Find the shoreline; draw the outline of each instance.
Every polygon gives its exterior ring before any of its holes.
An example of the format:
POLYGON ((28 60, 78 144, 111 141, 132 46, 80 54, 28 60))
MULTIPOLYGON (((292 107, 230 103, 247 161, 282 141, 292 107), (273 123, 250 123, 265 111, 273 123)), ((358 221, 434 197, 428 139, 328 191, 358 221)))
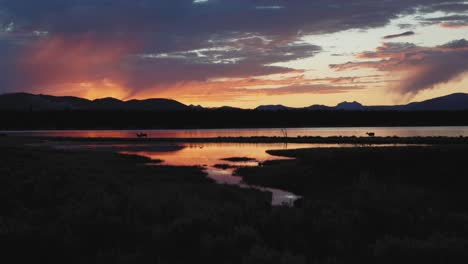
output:
POLYGON ((406 144, 410 145, 425 144, 442 145, 459 144, 468 145, 468 137, 461 136, 457 137, 434 136, 430 137, 357 137, 353 136, 349 137, 345 136, 321 137, 223 137, 201 138, 146 138, 142 139, 134 138, 93 137, 79 138, 81 137, 44 137, 22 136, 8 135, 1 138, 6 139, 19 139, 45 141, 70 142, 115 143, 141 143, 139 144, 148 143, 255 143, 275 143, 326 144, 347 144, 366 145, 395 144, 406 144))
MULTIPOLYGON (((236 169, 235 174, 241 177, 248 184, 265 186, 271 188, 281 188, 307 198, 313 197, 317 194, 324 191, 316 186, 326 186, 332 188, 338 182, 345 182, 351 186, 358 184, 363 181, 367 184, 372 184, 383 181, 387 184, 394 184, 399 181, 404 182, 411 178, 419 179, 410 183, 412 185, 424 185, 425 181, 431 182, 446 181, 443 176, 454 178, 462 183, 466 181, 461 165, 463 157, 468 153, 468 145, 441 144, 425 146, 377 147, 370 146, 342 148, 327 148, 273 149, 265 151, 270 155, 289 159, 280 159, 263 162, 261 166, 255 167, 243 167, 236 169), (337 168, 336 164, 341 164, 337 168), (348 180, 353 177, 353 181, 348 180), (337 179, 330 181, 331 178, 337 179)), ((444 185, 455 187, 457 184, 448 182, 444 185)), ((435 185, 436 189, 442 187, 435 185)))
POLYGON ((317 259, 317 253, 326 252, 319 258, 324 263, 333 258, 339 262, 382 263, 391 258, 430 259, 436 250, 448 263, 467 256, 468 234, 465 227, 468 216, 468 200, 465 189, 468 169, 464 166, 468 145, 438 145, 426 148, 411 146, 402 148, 386 147, 381 148, 361 147, 329 149, 271 150, 269 154, 295 157, 295 159, 268 161, 257 167, 242 168, 237 171, 249 184, 289 190, 301 196, 293 207, 271 206, 271 193, 216 184, 199 167, 149 166, 144 164, 150 160, 142 157, 100 152, 60 150, 43 147, 33 147, 30 143, 39 142, 25 137, 6 137, 0 139, 0 165, 2 204, 3 208, 6 251, 23 262, 30 262, 36 259, 52 259, 54 263, 64 263, 72 256, 80 263, 101 262, 114 263, 118 260, 136 256, 132 262, 149 262, 159 258, 164 263, 186 263, 202 252, 195 262, 214 263, 225 257, 225 252, 232 252, 236 263, 244 263, 245 257, 270 255, 277 259, 287 259, 286 263, 308 263, 317 259), (111 252, 110 256, 102 256, 100 252, 111 252), (187 254, 179 254, 182 245, 187 254), (297 257, 304 261, 288 261, 297 257), (419 247, 414 256, 414 244, 419 247), (446 247, 449 242, 453 249, 446 247))

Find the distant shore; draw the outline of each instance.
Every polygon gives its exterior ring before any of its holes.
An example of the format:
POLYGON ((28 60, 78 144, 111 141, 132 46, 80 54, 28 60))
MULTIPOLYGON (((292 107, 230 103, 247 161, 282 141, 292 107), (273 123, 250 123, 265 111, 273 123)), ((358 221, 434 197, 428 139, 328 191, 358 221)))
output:
POLYGON ((371 144, 375 145, 384 144, 459 144, 468 145, 468 137, 461 136, 457 137, 444 137, 440 136, 436 137, 357 137, 354 136, 348 137, 335 136, 331 137, 223 137, 201 138, 146 138, 142 139, 136 138, 120 138, 98 137, 40 137, 6 136, 9 138, 19 138, 33 140, 62 141, 73 142, 78 142, 129 143, 189 143, 289 143, 320 144, 348 144, 367 145, 371 144))
POLYGON ((104 111, 73 111, 0 111, 0 130, 43 130, 52 129, 56 130, 71 129, 203 129, 226 128, 285 128, 324 127, 400 127, 443 126, 468 126, 468 111, 336 111, 319 110, 315 111, 302 110, 284 111, 232 110, 224 110, 220 109, 201 111, 195 110, 173 111, 126 111, 122 110, 104 111))

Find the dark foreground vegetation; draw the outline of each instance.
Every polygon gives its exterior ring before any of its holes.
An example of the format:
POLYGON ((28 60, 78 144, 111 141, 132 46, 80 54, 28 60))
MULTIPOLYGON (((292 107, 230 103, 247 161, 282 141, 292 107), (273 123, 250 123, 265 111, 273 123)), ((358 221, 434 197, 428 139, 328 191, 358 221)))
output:
POLYGON ((274 153, 298 158, 293 160, 269 162, 258 168, 243 168, 238 171, 248 182, 290 190, 304 196, 294 208, 269 206, 271 197, 268 193, 213 184, 198 167, 144 166, 151 161, 145 158, 101 152, 76 152, 24 146, 17 138, 0 138, 0 239, 4 258, 11 257, 19 262, 40 263, 274 263, 454 263, 468 258, 468 197, 464 191, 468 182, 468 169, 465 165, 468 149, 464 147, 404 148, 287 151, 274 153))
POLYGON ((276 111, 205 109, 207 110, 151 111, 110 110, 92 111, 78 110, 46 111, 0 111, 0 130, 62 129, 146 129, 169 128, 253 128, 270 127, 274 128, 281 127, 331 127, 396 126, 455 126, 468 125, 468 111, 339 111, 317 110, 294 110, 276 111))
POLYGON ((310 248, 315 250, 309 257, 328 260, 332 263, 378 263, 453 263, 461 259, 468 261, 468 197, 466 193, 466 187, 468 183, 468 168, 467 164, 468 146, 433 146, 428 147, 364 148, 285 150, 269 151, 270 154, 297 158, 292 160, 269 161, 256 168, 241 168, 237 171, 248 183, 285 189, 303 195, 303 199, 297 201, 288 219, 290 233, 301 234, 295 237, 294 242, 299 247, 310 248))
POLYGON ((230 157, 228 158, 223 158, 222 160, 226 161, 235 162, 255 162, 256 160, 255 158, 245 157, 230 157))
POLYGON ((141 157, 99 152, 73 152, 21 146, 20 142, 0 140, 0 237, 2 258, 14 260, 18 263, 203 263, 218 263, 257 263, 258 259, 266 260, 279 257, 290 263, 295 259, 286 248, 276 247, 273 243, 281 238, 269 241, 255 226, 261 221, 269 221, 271 194, 215 184, 197 167, 144 166, 152 160, 141 157))

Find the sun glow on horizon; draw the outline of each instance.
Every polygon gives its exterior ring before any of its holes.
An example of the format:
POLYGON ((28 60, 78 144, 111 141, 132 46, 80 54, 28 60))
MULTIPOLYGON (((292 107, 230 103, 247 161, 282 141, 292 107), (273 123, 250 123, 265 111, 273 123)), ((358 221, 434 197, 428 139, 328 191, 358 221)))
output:
MULTIPOLYGON (((21 28, 21 23, 11 22, 0 26, 0 39, 18 46, 14 58, 6 68, 5 83, 13 86, 10 91, 18 90, 64 96, 76 96, 92 99, 113 97, 121 100, 155 98, 170 98, 184 103, 212 107, 228 105, 236 107, 253 108, 259 105, 276 104, 298 107, 320 104, 332 106, 344 101, 358 101, 367 105, 386 105, 407 103, 458 92, 468 92, 468 66, 462 62, 468 60, 468 22, 455 10, 445 10, 436 4, 429 7, 419 6, 412 11, 397 13, 375 24, 364 26, 355 21, 357 26, 344 26, 338 23, 352 18, 343 15, 323 18, 316 21, 322 28, 315 28, 316 24, 309 25, 310 29, 302 28, 291 30, 287 27, 297 27, 292 20, 277 32, 262 23, 260 28, 236 30, 222 29, 198 36, 187 34, 153 37, 145 34, 152 31, 152 27, 128 35, 124 27, 108 35, 106 29, 113 29, 111 24, 97 30, 63 32, 39 27, 33 29, 21 28), (170 39, 175 47, 158 43, 165 38, 170 39)), ((266 3, 262 5, 247 5, 251 13, 264 18, 290 12, 294 6, 266 3)), ((201 12, 211 12, 211 8, 218 7, 219 1, 197 0, 187 7, 197 15, 201 12)), ((340 10, 338 5, 329 10, 330 15, 340 10)), ((181 30, 176 27, 170 30, 181 30)))

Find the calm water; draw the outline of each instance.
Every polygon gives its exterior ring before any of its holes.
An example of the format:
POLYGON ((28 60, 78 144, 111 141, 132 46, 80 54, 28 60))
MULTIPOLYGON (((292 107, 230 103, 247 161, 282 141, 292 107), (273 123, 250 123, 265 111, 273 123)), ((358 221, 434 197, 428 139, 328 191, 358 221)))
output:
MULTIPOLYGON (((269 160, 288 159, 283 157, 271 156, 265 151, 276 149, 285 149, 345 147, 356 147, 355 145, 347 144, 295 144, 271 143, 267 144, 239 143, 194 143, 190 144, 160 143, 141 143, 131 144, 97 143, 89 144, 70 141, 71 142, 58 142, 48 141, 37 145, 46 145, 60 149, 77 150, 82 149, 98 151, 108 151, 129 154, 134 154, 156 159, 163 160, 163 165, 184 166, 198 166, 202 167, 210 178, 221 184, 237 185, 243 188, 254 188, 272 192, 272 205, 290 204, 299 197, 287 191, 256 186, 250 186, 242 182, 242 178, 234 175, 235 168, 242 166, 257 166, 262 162, 269 160), (254 159, 256 161, 240 162, 233 162, 222 160, 231 157, 246 157, 254 159), (216 166, 221 164, 228 165, 229 168, 223 169, 216 166)), ((398 145, 380 145, 375 147, 390 146, 400 146, 398 145)))
MULTIPOLYGON (((247 129, 210 129, 166 130, 78 130, 56 131, 8 131, 3 133, 26 136, 65 137, 116 138, 134 138, 138 132, 145 132, 149 137, 156 138, 202 138, 225 137, 252 137, 254 136, 283 137, 284 135, 282 128, 264 128, 254 129, 251 128, 247 129)), ((380 136, 384 137, 389 136, 408 137, 427 136, 446 136, 451 137, 468 136, 468 127, 369 127, 365 128, 347 127, 345 128, 286 128, 287 136, 291 137, 306 136, 319 136, 323 137, 338 136, 366 136, 366 132, 375 132, 376 136, 380 136)))
POLYGON ((289 192, 282 190, 248 185, 242 182, 242 178, 234 175, 235 167, 246 166, 257 166, 262 162, 269 160, 286 159, 269 155, 266 151, 272 149, 304 148, 311 147, 317 147, 309 144, 230 144, 226 143, 218 144, 183 144, 181 149, 176 151, 165 151, 161 152, 157 151, 121 151, 121 153, 142 155, 154 159, 160 159, 164 161, 163 164, 181 166, 202 166, 210 178, 221 184, 237 185, 243 188, 254 188, 272 192, 272 205, 290 204, 299 197, 289 192), (248 157, 256 160, 255 161, 239 162, 233 162, 221 160, 230 157, 248 157), (220 164, 227 165, 231 168, 222 169, 215 166, 220 164))

